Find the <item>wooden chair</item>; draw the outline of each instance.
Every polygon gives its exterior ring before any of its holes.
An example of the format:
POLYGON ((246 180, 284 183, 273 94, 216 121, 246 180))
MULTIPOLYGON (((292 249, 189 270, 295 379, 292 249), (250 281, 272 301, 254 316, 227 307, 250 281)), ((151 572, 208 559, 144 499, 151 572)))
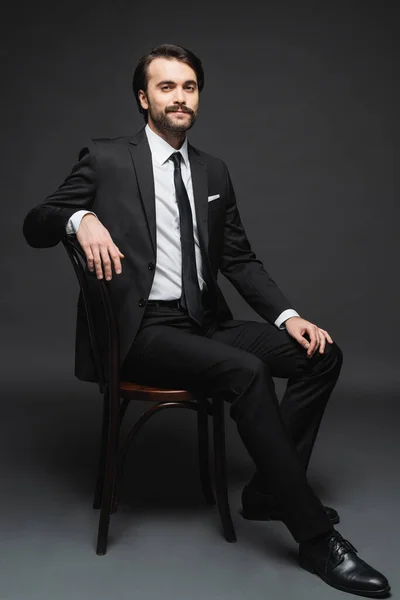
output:
POLYGON ((120 380, 119 332, 109 293, 108 282, 104 279, 95 278, 104 311, 108 335, 108 364, 103 364, 96 334, 97 329, 87 277, 93 275, 88 271, 85 254, 75 236, 64 236, 62 242, 71 261, 78 279, 84 303, 98 385, 103 396, 103 415, 98 472, 93 507, 100 510, 96 553, 100 555, 106 554, 110 519, 110 515, 117 510, 120 487, 125 459, 130 444, 142 427, 151 416, 162 410, 170 408, 188 408, 197 412, 198 447, 200 475, 203 493, 207 503, 211 505, 215 504, 210 475, 209 454, 208 415, 212 416, 213 430, 215 492, 224 535, 228 542, 236 542, 236 535, 229 507, 226 476, 224 401, 222 397, 214 397, 210 400, 201 395, 195 395, 185 390, 165 389, 140 385, 120 380), (151 401, 156 404, 142 414, 122 440, 121 425, 130 401, 135 399, 151 401))

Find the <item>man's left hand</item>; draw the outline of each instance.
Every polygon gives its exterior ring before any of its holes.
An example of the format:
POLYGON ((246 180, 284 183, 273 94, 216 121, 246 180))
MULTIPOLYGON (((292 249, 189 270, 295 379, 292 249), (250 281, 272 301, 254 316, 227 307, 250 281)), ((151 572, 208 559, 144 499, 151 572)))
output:
POLYGON ((300 343, 307 351, 307 357, 311 358, 318 349, 321 354, 323 354, 325 349, 326 341, 328 341, 332 345, 333 341, 328 332, 320 328, 314 324, 300 317, 293 316, 285 321, 286 329, 290 335, 300 343), (310 341, 305 338, 303 334, 308 334, 310 341))

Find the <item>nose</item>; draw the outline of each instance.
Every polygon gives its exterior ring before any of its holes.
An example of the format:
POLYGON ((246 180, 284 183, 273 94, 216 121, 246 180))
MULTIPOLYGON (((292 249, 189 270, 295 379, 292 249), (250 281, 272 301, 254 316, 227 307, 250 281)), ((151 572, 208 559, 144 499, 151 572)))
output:
POLYGON ((175 90, 175 102, 177 102, 185 104, 185 95, 182 87, 177 86, 175 90))

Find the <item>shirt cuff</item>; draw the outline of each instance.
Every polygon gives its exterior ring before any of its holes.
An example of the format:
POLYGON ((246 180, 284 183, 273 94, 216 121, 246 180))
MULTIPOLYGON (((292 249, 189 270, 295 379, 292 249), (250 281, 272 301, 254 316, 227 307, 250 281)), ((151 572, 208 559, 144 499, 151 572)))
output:
POLYGON ((284 321, 286 321, 289 317, 300 316, 294 309, 287 309, 280 314, 274 323, 277 327, 281 330, 285 329, 284 321))
POLYGON ((66 233, 69 235, 75 235, 77 232, 79 228, 82 219, 85 214, 92 214, 96 216, 97 217, 94 212, 86 210, 79 210, 72 215, 68 221, 66 227, 66 233))

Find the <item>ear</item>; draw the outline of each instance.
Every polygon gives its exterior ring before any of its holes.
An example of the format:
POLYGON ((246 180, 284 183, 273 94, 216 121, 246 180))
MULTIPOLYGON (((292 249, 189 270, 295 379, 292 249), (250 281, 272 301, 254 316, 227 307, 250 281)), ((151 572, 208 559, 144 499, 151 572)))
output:
POLYGON ((138 97, 141 105, 143 109, 148 110, 148 104, 147 97, 146 93, 142 90, 139 90, 138 93, 138 97))

